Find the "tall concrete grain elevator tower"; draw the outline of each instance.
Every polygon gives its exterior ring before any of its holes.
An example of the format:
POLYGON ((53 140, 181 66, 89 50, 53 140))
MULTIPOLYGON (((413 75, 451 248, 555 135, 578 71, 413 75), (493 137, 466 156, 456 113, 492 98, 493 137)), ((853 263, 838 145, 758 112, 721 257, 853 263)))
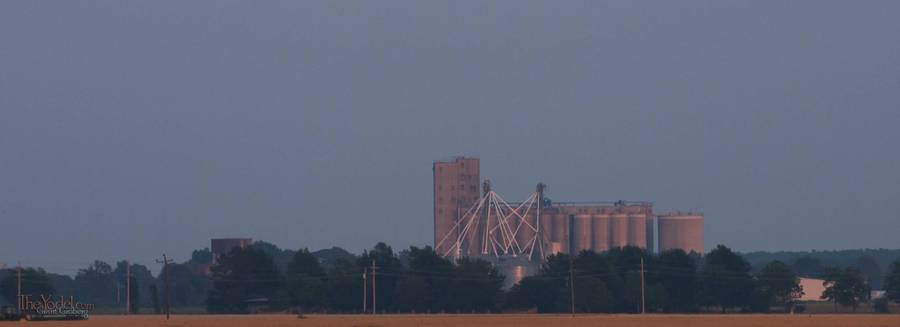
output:
POLYGON ((478 158, 466 157, 457 157, 452 160, 446 161, 437 161, 433 163, 434 189, 433 193, 434 199, 434 236, 435 252, 444 253, 454 246, 454 242, 447 242, 441 243, 441 239, 446 237, 455 241, 460 232, 457 222, 468 209, 481 198, 480 189, 480 162, 478 158))

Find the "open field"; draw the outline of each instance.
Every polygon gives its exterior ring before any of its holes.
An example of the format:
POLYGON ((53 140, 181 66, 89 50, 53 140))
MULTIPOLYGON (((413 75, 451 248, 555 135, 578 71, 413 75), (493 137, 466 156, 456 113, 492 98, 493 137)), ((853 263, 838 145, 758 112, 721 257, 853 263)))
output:
POLYGON ((663 327, 708 327, 729 326, 740 327, 759 326, 826 327, 830 326, 865 327, 900 327, 900 315, 777 315, 578 315, 574 317, 567 315, 508 315, 387 315, 371 316, 349 315, 311 315, 301 319, 288 315, 257 315, 241 316, 207 315, 174 316, 167 322, 163 316, 94 316, 88 321, 30 322, 14 322, 0 323, 0 326, 31 325, 50 327, 57 326, 89 326, 112 327, 128 326, 143 327, 168 326, 187 327, 211 327, 215 326, 236 327, 255 326, 278 327, 303 326, 318 327, 376 327, 381 326, 416 327, 470 326, 515 327, 549 326, 554 327, 581 326, 628 327, 663 327))

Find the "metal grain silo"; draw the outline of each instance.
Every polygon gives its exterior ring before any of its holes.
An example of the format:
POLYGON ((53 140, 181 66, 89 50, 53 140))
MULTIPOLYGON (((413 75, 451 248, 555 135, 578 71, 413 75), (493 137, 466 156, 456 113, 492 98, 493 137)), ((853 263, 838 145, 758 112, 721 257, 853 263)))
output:
POLYGON ((611 248, 622 247, 626 246, 628 243, 628 215, 623 213, 616 213, 611 216, 610 233, 610 244, 611 248))
POLYGON ((610 246, 610 239, 609 235, 611 215, 607 214, 599 214, 592 217, 592 250, 599 253, 609 250, 610 246))
POLYGON ((573 254, 586 250, 591 250, 592 242, 591 214, 579 214, 574 217, 573 236, 573 254))
POLYGON ((659 251, 662 252, 673 249, 681 249, 688 253, 693 252, 702 254, 704 250, 704 216, 699 213, 683 213, 678 212, 658 216, 659 251))

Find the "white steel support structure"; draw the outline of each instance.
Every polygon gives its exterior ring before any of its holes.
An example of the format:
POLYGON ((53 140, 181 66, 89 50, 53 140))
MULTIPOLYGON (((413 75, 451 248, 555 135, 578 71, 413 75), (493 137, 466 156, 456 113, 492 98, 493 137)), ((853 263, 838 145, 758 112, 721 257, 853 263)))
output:
POLYGON ((526 256, 530 262, 536 251, 541 258, 543 257, 542 232, 540 228, 540 210, 542 198, 542 188, 532 194, 523 202, 514 207, 507 202, 486 184, 484 195, 459 218, 455 226, 438 243, 434 248, 439 249, 445 242, 453 245, 440 255, 458 258, 464 255, 473 254, 498 257, 505 256, 526 256), (516 237, 522 233, 528 233, 528 237, 523 244, 518 243, 522 238, 516 237), (527 218, 530 215, 536 217, 532 223, 527 218), (461 228, 461 232, 453 233, 461 228), (475 248, 478 253, 472 253, 475 248), (455 239, 451 238, 455 234, 455 239))

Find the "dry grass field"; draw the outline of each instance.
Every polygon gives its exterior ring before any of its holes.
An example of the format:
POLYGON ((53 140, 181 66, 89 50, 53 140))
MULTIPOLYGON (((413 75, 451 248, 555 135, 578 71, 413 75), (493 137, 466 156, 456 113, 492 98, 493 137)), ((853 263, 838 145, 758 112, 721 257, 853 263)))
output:
POLYGON ((566 315, 522 315, 390 315, 370 316, 348 315, 312 315, 301 319, 288 315, 221 316, 201 315, 174 316, 167 322, 162 316, 93 316, 89 321, 27 322, 14 322, 0 323, 0 327, 7 326, 31 326, 54 327, 58 326, 141 327, 171 326, 184 327, 241 327, 250 326, 283 327, 303 326, 316 327, 377 327, 382 326, 415 327, 472 326, 508 327, 532 327, 545 326, 556 327, 579 326, 628 327, 680 327, 712 327, 727 326, 742 327, 757 326, 826 327, 830 326, 853 327, 900 327, 900 315, 746 315, 579 315, 574 317, 566 315))

